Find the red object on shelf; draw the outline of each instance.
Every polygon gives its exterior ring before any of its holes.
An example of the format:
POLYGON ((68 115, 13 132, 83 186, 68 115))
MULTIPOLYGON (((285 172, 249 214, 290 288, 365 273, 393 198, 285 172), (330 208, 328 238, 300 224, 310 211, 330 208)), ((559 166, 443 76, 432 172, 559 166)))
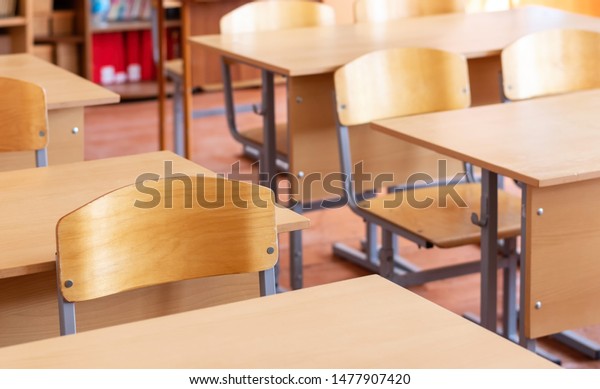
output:
POLYGON ((125 49, 126 55, 126 60, 128 80, 130 82, 137 82, 141 80, 142 57, 141 46, 141 37, 139 31, 130 31, 125 33, 125 37, 126 45, 125 49))
POLYGON ((150 30, 140 31, 141 37, 141 60, 140 58, 141 66, 141 79, 145 81, 150 80, 156 80, 156 68, 153 57, 153 46, 152 35, 150 30))
POLYGON ((92 76, 94 82, 105 85, 116 83, 117 75, 126 72, 125 57, 125 47, 123 34, 118 33, 110 33, 94 34, 92 38, 93 56, 92 76))

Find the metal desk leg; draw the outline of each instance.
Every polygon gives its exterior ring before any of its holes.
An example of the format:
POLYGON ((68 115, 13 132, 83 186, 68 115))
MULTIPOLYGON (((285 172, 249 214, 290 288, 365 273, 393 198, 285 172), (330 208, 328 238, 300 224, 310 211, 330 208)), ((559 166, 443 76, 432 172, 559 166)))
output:
POLYGON ((503 249, 503 256, 508 259, 507 265, 503 270, 503 318, 503 334, 507 339, 516 340, 517 338, 517 322, 516 291, 516 276, 518 256, 516 250, 516 238, 509 238, 504 240, 503 249))
MULTIPOLYGON (((262 101, 261 101, 263 120, 263 147, 259 162, 259 181, 261 185, 269 187, 273 192, 276 202, 278 199, 277 195, 276 168, 277 153, 276 148, 275 98, 274 85, 274 75, 271 71, 261 69, 262 81, 262 101)), ((301 242, 301 232, 292 232, 290 235, 290 267, 291 285, 292 289, 300 288, 302 284, 302 273, 301 242), (300 253, 298 258, 297 252, 300 253)), ((279 283, 279 261, 275 270, 277 276, 276 281, 277 287, 279 283)))
POLYGON ((481 321, 481 325, 485 328, 495 332, 496 328, 497 312, 497 271, 498 267, 497 258, 498 253, 497 240, 497 220, 498 196, 497 192, 498 182, 497 174, 486 169, 482 169, 481 215, 478 218, 474 213, 471 220, 482 228, 481 235, 481 299, 480 303, 481 321))
POLYGON ((174 147, 175 153, 183 157, 185 153, 185 146, 183 104, 183 79, 180 77, 170 77, 173 82, 174 87, 173 98, 173 125, 174 147))
POLYGON ((525 336, 525 318, 527 302, 526 301, 526 293, 527 259, 526 250, 527 244, 526 240, 527 234, 526 224, 527 206, 527 186, 523 185, 521 195, 522 195, 521 206, 521 247, 520 270, 520 299, 519 322, 519 341, 520 345, 534 352, 536 347, 535 340, 530 339, 525 336))
POLYGON ((263 119, 263 149, 260 158, 260 181, 261 185, 269 187, 275 195, 277 200, 277 184, 274 179, 276 172, 276 138, 275 107, 274 84, 274 74, 266 70, 261 70, 262 78, 262 97, 263 119))
MULTIPOLYGON (((302 230, 297 231, 293 231, 289 233, 290 245, 290 285, 292 290, 303 288, 303 265, 302 234, 302 230)), ((296 202, 290 209, 300 214, 303 212, 302 203, 296 202)))

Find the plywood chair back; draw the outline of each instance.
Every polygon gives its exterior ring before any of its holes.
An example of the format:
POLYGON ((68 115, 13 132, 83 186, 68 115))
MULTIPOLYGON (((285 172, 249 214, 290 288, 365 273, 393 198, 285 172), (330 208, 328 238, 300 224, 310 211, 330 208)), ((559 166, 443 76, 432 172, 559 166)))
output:
POLYGON ((366 124, 374 120, 392 117, 418 114, 436 111, 465 108, 470 105, 470 94, 467 61, 463 55, 434 49, 422 48, 399 48, 372 52, 356 59, 337 70, 334 77, 338 116, 341 124, 348 126, 366 124))
MULTIPOLYGON (((410 162, 410 155, 418 156, 418 169, 433 164, 436 168, 437 160, 435 155, 426 156, 419 154, 419 148, 380 134, 370 129, 368 125, 371 121, 386 118, 447 110, 464 108, 470 106, 470 95, 468 71, 466 59, 462 55, 429 48, 399 48, 373 52, 356 59, 337 70, 334 76, 337 115, 340 125, 353 128, 349 131, 352 155, 362 162, 366 170, 373 175, 393 172, 393 179, 373 188, 378 190, 382 187, 406 184, 406 178, 415 172, 415 164, 410 162), (381 150, 392 148, 408 156, 404 161, 405 166, 398 166, 399 157, 388 156, 380 160, 376 155, 366 159, 360 149, 366 147, 373 147, 370 142, 388 145, 381 150)), ((372 188, 363 186, 359 191, 372 188)))
POLYGON ((466 7, 466 0, 356 0, 354 4, 354 11, 355 21, 359 23, 370 23, 381 22, 409 17, 415 17, 447 13, 464 12, 466 7))
POLYGON ((511 100, 519 100, 600 87, 600 33, 588 31, 567 29, 556 29, 533 33, 519 39, 504 49, 501 56, 502 61, 503 87, 505 96, 511 100))
POLYGON ((48 141, 48 124, 46 100, 45 92, 43 88, 35 84, 15 79, 0 77, 0 125, 0 152, 23 151, 36 151, 36 166, 47 166, 46 146, 48 141))
POLYGON ((108 193, 61 218, 57 225, 57 279, 60 295, 61 334, 75 333, 75 313, 73 303, 97 298, 148 286, 195 278, 252 272, 260 272, 261 295, 275 293, 273 268, 278 258, 275 209, 271 191, 265 187, 213 177, 194 177, 182 176, 135 184, 108 193))
MULTIPOLYGON (((368 125, 371 121, 378 119, 438 111, 464 108, 470 106, 470 93, 468 71, 466 59, 462 55, 428 48, 399 48, 369 53, 352 61, 336 71, 334 77, 338 119, 342 125, 352 127, 350 133, 352 153, 355 157, 355 161, 362 161, 365 170, 375 176, 386 174, 393 174, 393 180, 377 183, 364 183, 357 191, 378 190, 386 186, 404 185, 415 171, 426 171, 431 175, 439 173, 438 164, 439 155, 432 153, 425 153, 418 147, 371 130, 368 125), (365 154, 364 148, 381 150, 380 154, 365 154)), ((452 176, 459 171, 463 164, 453 160, 448 163, 448 176, 452 176)))
POLYGON ((311 1, 299 0, 273 1, 257 1, 248 3, 237 8, 223 16, 220 20, 220 29, 222 34, 226 34, 267 31, 306 27, 320 25, 333 25, 336 23, 334 9, 329 5, 311 1))

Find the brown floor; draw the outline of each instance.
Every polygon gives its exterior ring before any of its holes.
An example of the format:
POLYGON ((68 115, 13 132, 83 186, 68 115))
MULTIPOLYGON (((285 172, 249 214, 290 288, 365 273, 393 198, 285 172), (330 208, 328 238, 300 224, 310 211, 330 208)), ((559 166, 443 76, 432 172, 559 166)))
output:
MULTIPOLYGON (((153 151, 158 149, 157 121, 157 103, 152 101, 122 103, 118 105, 89 108, 86 112, 86 160, 153 151)), ((311 220, 311 228, 303 234, 304 262, 304 283, 306 287, 342 280, 367 274, 365 270, 333 256, 332 247, 333 242, 341 242, 357 248, 364 233, 364 224, 346 208, 311 212, 306 214, 311 220)), ((194 120, 193 160, 217 172, 229 173, 234 162, 241 161, 242 170, 249 171, 251 162, 241 156, 241 147, 229 135, 224 117, 220 115, 194 120)), ((415 292, 458 314, 466 312, 478 312, 479 279, 477 275, 469 275, 410 288, 415 292)), ((450 261, 459 261, 479 258, 479 249, 474 246, 449 250, 433 249, 427 250, 419 248, 407 241, 401 241, 400 254, 406 258, 425 268, 450 261)), ((552 341, 543 339, 538 344, 561 358, 566 368, 600 368, 600 362, 590 360, 552 341)), ((196 109, 222 107, 222 94, 215 92, 196 95, 193 102, 196 109)), ((288 238, 283 234, 280 241, 282 264, 281 285, 289 286, 288 238)), ((255 89, 236 92, 237 103, 250 103, 258 101, 258 94, 255 89)), ((260 124, 260 120, 253 112, 240 115, 240 126, 254 126, 260 124)), ((278 116, 284 117, 284 92, 280 87, 277 91, 278 97, 278 116)), ((581 330, 600 343, 600 326, 581 330)), ((170 115, 167 119, 170 132, 170 115)), ((170 101, 166 111, 171 110, 170 101)))

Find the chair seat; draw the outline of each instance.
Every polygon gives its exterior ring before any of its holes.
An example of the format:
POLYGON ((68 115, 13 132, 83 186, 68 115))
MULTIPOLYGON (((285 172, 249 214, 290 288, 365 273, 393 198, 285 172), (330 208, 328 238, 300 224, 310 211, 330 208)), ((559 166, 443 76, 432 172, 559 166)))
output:
MULTIPOLYGON (((481 228, 471 223, 471 216, 473 212, 480 214, 481 187, 478 183, 471 184, 458 184, 454 188, 467 207, 461 207, 455 203, 449 195, 445 196, 442 187, 429 187, 389 194, 360 202, 359 207, 420 237, 441 248, 449 248, 467 244, 478 244, 480 240, 481 228), (416 202, 423 203, 428 198, 434 200, 429 207, 419 207, 416 202), (440 206, 440 200, 446 199, 446 207, 440 206), (417 201, 407 201, 412 198, 417 201)), ((519 197, 499 190, 498 195, 498 238, 514 237, 520 235, 521 201, 519 197)))
MULTIPOLYGON (((288 155, 288 136, 287 125, 284 123, 280 123, 276 125, 276 148, 278 153, 284 155, 288 155)), ((247 130, 240 131, 241 135, 246 138, 257 144, 262 145, 263 143, 263 127, 258 127, 247 130)))

